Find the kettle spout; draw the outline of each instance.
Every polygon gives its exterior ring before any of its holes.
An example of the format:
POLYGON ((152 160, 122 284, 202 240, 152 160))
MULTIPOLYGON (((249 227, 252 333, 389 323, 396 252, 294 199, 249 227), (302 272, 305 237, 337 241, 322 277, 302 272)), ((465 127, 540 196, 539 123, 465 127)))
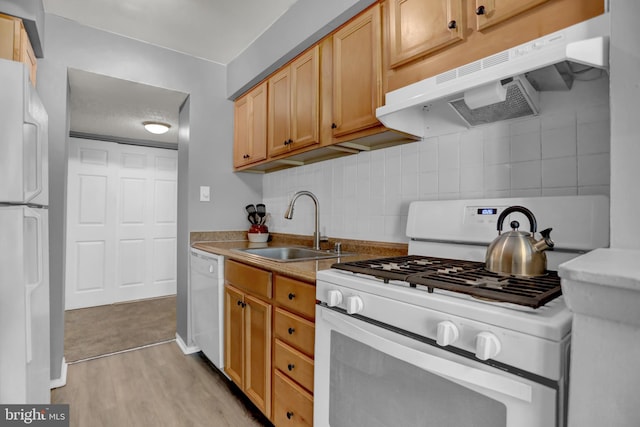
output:
POLYGON ((554 248, 554 241, 550 238, 550 234, 553 228, 548 228, 540 232, 543 238, 535 242, 533 246, 537 251, 541 252, 550 249, 554 248))

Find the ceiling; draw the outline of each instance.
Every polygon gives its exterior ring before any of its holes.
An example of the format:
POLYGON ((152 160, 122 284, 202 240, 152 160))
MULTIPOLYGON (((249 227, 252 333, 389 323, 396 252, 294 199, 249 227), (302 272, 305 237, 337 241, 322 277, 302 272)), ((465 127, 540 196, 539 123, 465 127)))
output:
MULTIPOLYGON (((292 6, 298 0, 119 0, 43 0, 45 12, 71 20, 83 25, 95 28, 225 65, 235 58, 292 6)), ((178 110, 187 94, 78 70, 69 70, 71 133, 113 137, 112 140, 148 140, 163 143, 177 143, 178 127, 178 110), (157 120, 171 124, 171 130, 163 136, 149 134, 142 129, 141 122, 147 120, 157 120)))

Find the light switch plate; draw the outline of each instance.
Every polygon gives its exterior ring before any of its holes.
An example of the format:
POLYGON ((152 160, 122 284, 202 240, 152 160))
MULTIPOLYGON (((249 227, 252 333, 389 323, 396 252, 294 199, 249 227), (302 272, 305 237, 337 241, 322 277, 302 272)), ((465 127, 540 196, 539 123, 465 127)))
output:
POLYGON ((210 187, 208 186, 200 186, 200 201, 203 202, 209 202, 210 200, 210 187))

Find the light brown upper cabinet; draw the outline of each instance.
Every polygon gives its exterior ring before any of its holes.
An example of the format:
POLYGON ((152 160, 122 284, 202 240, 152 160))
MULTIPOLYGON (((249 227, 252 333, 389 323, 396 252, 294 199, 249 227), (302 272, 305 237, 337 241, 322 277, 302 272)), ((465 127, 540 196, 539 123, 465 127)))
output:
POLYGON ((382 0, 384 15, 384 67, 385 91, 389 92, 489 56, 567 27, 604 13, 604 2, 599 0, 390 0, 382 0), (451 21, 455 21, 455 30, 460 38, 456 39, 454 33, 448 34, 454 39, 447 39, 446 25, 454 26, 451 21), (459 9, 462 4, 459 20, 444 14, 459 9))
POLYGON ((247 93, 237 100, 234 105, 234 166, 236 168, 266 159, 267 151, 267 85, 268 83, 264 82, 247 93))
POLYGON ((479 30, 483 30, 506 20, 512 17, 528 10, 543 3, 550 1, 548 0, 520 0, 516 1, 510 0, 475 0, 476 28, 479 30))
POLYGON ((335 138, 375 126, 380 124, 375 115, 376 108, 382 105, 383 95, 382 89, 381 36, 381 29, 380 6, 376 4, 333 34, 333 134, 335 138))
POLYGON ((389 0, 389 59, 391 67, 395 67, 447 46, 464 38, 464 14, 462 8, 462 0, 389 0))
POLYGON ((280 155, 321 142, 319 137, 320 61, 320 47, 316 45, 269 78, 268 83, 269 100, 268 117, 268 156, 272 157, 280 155))
POLYGON ((26 63, 29 69, 31 83, 35 86, 36 82, 37 60, 28 36, 21 19, 8 15, 0 14, 0 58, 7 59, 26 63))

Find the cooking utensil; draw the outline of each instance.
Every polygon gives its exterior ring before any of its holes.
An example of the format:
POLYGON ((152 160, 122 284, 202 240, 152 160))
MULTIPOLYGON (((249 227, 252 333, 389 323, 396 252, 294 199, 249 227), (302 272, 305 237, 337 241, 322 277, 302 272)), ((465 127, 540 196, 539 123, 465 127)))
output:
POLYGON ((248 220, 253 224, 257 224, 259 223, 257 214, 257 210, 255 206, 252 204, 248 204, 245 208, 248 214, 248 220))
POLYGON ((498 237, 491 243, 487 250, 485 262, 487 270, 495 273, 529 277, 530 276, 540 276, 546 273, 547 260, 544 251, 553 247, 554 243, 550 238, 551 227, 541 231, 542 239, 535 241, 535 235, 537 224, 535 217, 529 209, 521 206, 511 206, 504 210, 500 215, 497 222, 498 237), (521 226, 518 221, 511 221, 512 231, 502 233, 503 223, 506 217, 513 212, 520 212, 526 216, 530 224, 530 233, 516 230, 521 226))
POLYGON ((260 203, 256 205, 256 208, 258 219, 259 224, 263 224, 264 223, 263 221, 266 214, 266 207, 264 204, 260 203))

